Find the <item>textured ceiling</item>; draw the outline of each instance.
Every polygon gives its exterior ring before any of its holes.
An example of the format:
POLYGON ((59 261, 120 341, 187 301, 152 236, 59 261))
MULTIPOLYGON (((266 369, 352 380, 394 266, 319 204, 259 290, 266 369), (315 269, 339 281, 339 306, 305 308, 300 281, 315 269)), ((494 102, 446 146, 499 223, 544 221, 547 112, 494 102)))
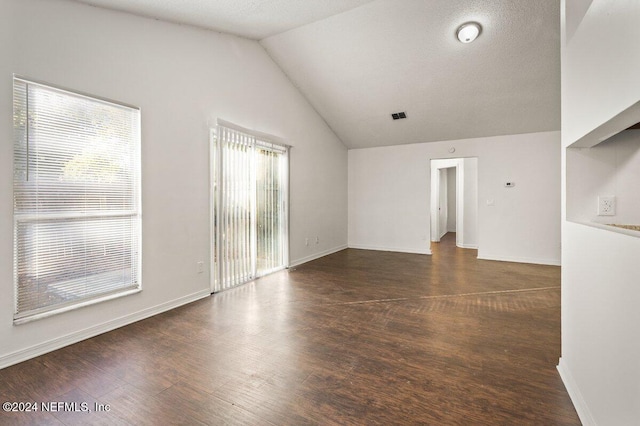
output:
POLYGON ((144 0, 75 0, 96 5, 257 39, 348 147, 357 148, 556 130, 560 130, 560 0, 144 0), (484 27, 480 37, 472 44, 461 44, 455 37, 456 27, 469 20, 479 21, 484 27), (392 121, 390 113, 406 110, 408 119, 392 121))
POLYGON ((560 130, 560 2, 555 0, 378 0, 341 14, 265 39, 261 43, 289 76, 348 147, 355 148, 556 130, 560 130), (481 22, 483 29, 481 36, 473 43, 461 44, 455 37, 456 27, 469 20, 481 22), (392 121, 390 113, 406 110, 408 119, 392 121))
POLYGON ((372 1, 373 0, 75 0, 88 4, 127 12, 172 22, 191 25, 258 40, 276 34, 331 16, 372 1))

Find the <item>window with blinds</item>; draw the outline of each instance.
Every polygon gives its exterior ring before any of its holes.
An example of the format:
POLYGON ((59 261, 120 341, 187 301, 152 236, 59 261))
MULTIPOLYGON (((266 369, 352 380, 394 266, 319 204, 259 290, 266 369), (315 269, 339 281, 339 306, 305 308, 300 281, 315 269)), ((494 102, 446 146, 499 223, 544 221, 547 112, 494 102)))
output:
POLYGON ((136 108, 41 84, 16 77, 14 81, 14 236, 15 324, 139 291, 141 287, 140 274, 141 242, 140 194, 140 111, 136 108))
POLYGON ((219 126, 212 134, 212 143, 213 233, 212 240, 214 292, 233 287, 285 267, 288 256, 288 224, 287 220, 288 182, 288 148, 235 129, 219 126))

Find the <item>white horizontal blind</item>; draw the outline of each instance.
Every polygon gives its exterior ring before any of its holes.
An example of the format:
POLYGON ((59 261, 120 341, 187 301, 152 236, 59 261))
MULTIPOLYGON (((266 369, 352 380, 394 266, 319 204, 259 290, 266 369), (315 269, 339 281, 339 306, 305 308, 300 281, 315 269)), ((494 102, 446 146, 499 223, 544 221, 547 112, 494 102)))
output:
POLYGON ((257 139, 252 135, 222 126, 218 126, 213 136, 212 156, 213 204, 213 250, 214 292, 228 289, 285 266, 287 244, 286 202, 287 148, 257 139))
POLYGON ((140 290, 140 114, 138 109, 20 79, 14 78, 14 276, 16 288, 14 318, 17 322, 123 294, 140 290))

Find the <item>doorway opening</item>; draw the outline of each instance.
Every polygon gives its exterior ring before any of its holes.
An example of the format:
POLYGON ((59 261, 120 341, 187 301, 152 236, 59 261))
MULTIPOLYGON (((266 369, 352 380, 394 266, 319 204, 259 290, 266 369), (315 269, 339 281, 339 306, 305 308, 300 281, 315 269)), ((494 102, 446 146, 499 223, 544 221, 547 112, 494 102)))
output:
POLYGON ((456 247, 478 249, 477 234, 477 169, 478 159, 474 157, 468 158, 436 159, 431 160, 431 175, 430 238, 432 243, 437 243, 448 233, 455 233, 456 247))

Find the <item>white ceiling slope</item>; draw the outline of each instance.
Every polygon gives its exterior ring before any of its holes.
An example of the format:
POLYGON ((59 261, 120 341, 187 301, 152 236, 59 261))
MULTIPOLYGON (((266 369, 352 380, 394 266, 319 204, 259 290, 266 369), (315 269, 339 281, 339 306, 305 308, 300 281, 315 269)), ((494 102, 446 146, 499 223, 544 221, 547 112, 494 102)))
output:
POLYGON ((257 40, 317 21, 372 1, 373 0, 75 0, 85 3, 176 23, 192 25, 257 40))
POLYGON ((560 2, 555 0, 378 0, 335 16, 264 39, 260 42, 349 148, 359 148, 556 130, 560 130, 560 2), (483 29, 481 36, 472 44, 461 44, 455 37, 456 27, 469 20, 481 22, 483 29), (392 121, 390 113, 406 110, 408 119, 392 121))
POLYGON ((257 39, 331 127, 348 148, 356 148, 415 143, 556 130, 560 130, 560 0, 75 0, 99 6, 257 39), (481 36, 472 44, 461 44, 455 37, 456 27, 469 20, 481 22, 483 29, 481 36), (392 121, 390 113, 406 110, 408 119, 392 121))

